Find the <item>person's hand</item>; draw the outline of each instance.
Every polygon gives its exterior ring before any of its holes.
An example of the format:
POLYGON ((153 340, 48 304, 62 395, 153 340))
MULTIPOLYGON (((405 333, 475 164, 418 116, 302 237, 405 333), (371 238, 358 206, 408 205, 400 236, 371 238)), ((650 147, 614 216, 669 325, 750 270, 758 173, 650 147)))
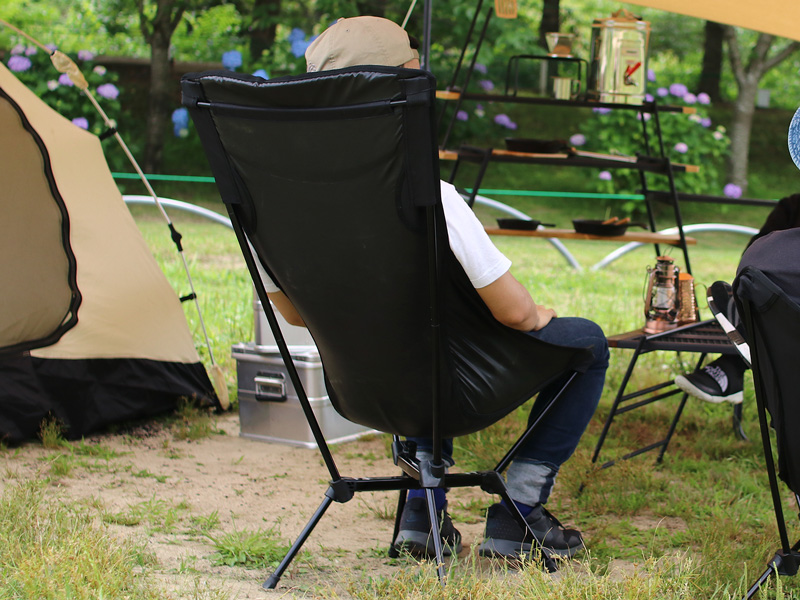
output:
POLYGON ((554 309, 542 306, 543 305, 536 305, 538 319, 536 324, 532 330, 537 331, 545 327, 552 319, 558 317, 554 309))

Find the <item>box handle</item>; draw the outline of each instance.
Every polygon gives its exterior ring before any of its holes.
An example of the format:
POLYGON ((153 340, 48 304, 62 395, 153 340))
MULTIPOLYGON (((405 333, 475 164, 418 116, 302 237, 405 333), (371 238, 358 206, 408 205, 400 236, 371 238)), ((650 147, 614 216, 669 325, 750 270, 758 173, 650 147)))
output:
POLYGON ((277 402, 283 402, 287 400, 286 391, 286 387, 283 374, 268 374, 260 373, 254 377, 255 389, 255 400, 262 402, 266 401, 277 402))

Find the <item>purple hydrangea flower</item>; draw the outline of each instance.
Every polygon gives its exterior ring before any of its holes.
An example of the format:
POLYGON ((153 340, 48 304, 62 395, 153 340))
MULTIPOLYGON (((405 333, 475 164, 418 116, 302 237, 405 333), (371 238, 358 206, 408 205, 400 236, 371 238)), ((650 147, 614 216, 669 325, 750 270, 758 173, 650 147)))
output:
POLYGON ((459 110, 456 115, 456 119, 460 121, 467 121, 469 117, 467 112, 463 110, 459 110))
POLYGON ((647 122, 653 117, 650 113, 642 113, 640 112, 636 114, 636 116, 637 120, 647 122))
POLYGON ((660 97, 665 97, 669 94, 669 90, 667 88, 663 87, 659 87, 656 92, 656 94, 660 97))
POLYGON ((509 129, 513 130, 517 129, 517 124, 512 121, 508 115, 504 114, 499 114, 494 117, 494 122, 499 125, 503 126, 509 129))
POLYGON ((107 73, 107 68, 101 65, 97 65, 93 68, 93 72, 98 75, 103 76, 107 73))
POLYGON ((79 59, 85 61, 89 61, 93 59, 95 55, 91 52, 87 50, 79 50, 77 55, 79 59))
POLYGON ((484 79, 485 80, 480 80, 479 83, 480 87, 485 91, 491 91, 494 89, 494 85, 490 80, 484 79))
POLYGON ((695 94, 691 93, 686 93, 682 98, 685 103, 690 104, 694 104, 697 102, 697 98, 695 94))
POLYGON ((234 70, 242 65, 242 54, 237 50, 231 50, 226 52, 222 56, 222 63, 225 68, 230 70, 234 70))
POLYGON ((580 133, 572 135, 569 139, 569 143, 574 146, 583 146, 586 142, 586 136, 580 133))
POLYGON ((474 70, 480 73, 485 75, 488 71, 488 70, 487 66, 481 63, 476 63, 474 67, 474 70))
POLYGON ((110 83, 106 83, 101 85, 97 89, 97 93, 104 98, 114 100, 119 96, 119 90, 114 84, 110 83))
POLYGON ((36 54, 38 50, 35 46, 30 46, 25 49, 25 55, 28 56, 32 56, 36 54))
POLYGON ((24 53, 26 49, 24 45, 22 44, 17 44, 12 48, 10 52, 12 56, 15 55, 23 54, 24 53))
POLYGON ((73 86, 73 82, 72 81, 66 73, 62 73, 59 77, 57 82, 61 85, 68 86, 73 86))
POLYGON ((651 82, 655 82, 656 80, 656 75, 654 70, 650 68, 648 68, 647 73, 647 80, 651 82))
POLYGON ((595 107, 592 109, 594 113, 600 115, 604 115, 610 113, 612 109, 604 107, 595 107))
POLYGON ((724 186, 723 191, 724 195, 727 197, 736 199, 741 197, 742 193, 741 187, 733 183, 729 183, 724 186))
POLYGON ((688 150, 688 145, 683 142, 679 142, 674 145, 673 149, 677 152, 681 154, 685 154, 688 150))
POLYGON ((31 68, 32 64, 31 60, 25 56, 19 55, 15 55, 10 57, 8 61, 8 67, 11 71, 18 72, 22 72, 26 71, 31 68))
POLYGON ((598 174, 598 178, 604 181, 611 181, 612 179, 612 175, 609 171, 605 170, 603 171, 602 171, 598 174))
POLYGON ((710 97, 707 93, 703 92, 697 94, 697 100, 700 104, 707 105, 711 103, 711 101, 710 97))
POLYGON ((674 83, 669 86, 669 93, 678 98, 683 98, 688 92, 688 88, 684 84, 680 83, 674 83))
POLYGON ((49 52, 54 52, 58 49, 56 45, 51 43, 45 45, 49 52))
POLYGON ((708 128, 712 125, 712 121, 710 117, 705 117, 701 119, 700 123, 704 128, 708 128))
POLYGON ((72 118, 72 123, 81 128, 85 130, 88 130, 89 124, 87 119, 83 117, 78 117, 73 119, 72 118))
POLYGON ((266 80, 269 80, 269 76, 267 72, 263 69, 259 69, 252 73, 253 77, 254 76, 260 77, 266 80))
POLYGON ((653 102, 654 100, 654 96, 651 94, 647 93, 646 95, 645 93, 645 101, 648 102, 653 102))
POLYGON ((478 103, 475 108, 475 113, 478 117, 482 117, 485 116, 485 110, 482 104, 478 103))

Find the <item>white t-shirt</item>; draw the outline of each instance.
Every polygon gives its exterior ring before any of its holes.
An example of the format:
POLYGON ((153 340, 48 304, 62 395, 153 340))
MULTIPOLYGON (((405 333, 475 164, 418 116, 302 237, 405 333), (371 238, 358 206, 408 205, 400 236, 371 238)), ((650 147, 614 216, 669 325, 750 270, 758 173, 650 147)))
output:
MULTIPOLYGON (((441 193, 450 246, 455 256, 464 269, 473 286, 477 288, 482 288, 492 283, 510 269, 511 261, 495 247, 477 217, 452 184, 441 181, 441 193)), ((269 293, 279 292, 279 289, 261 268, 259 263, 259 269, 265 289, 269 293)))

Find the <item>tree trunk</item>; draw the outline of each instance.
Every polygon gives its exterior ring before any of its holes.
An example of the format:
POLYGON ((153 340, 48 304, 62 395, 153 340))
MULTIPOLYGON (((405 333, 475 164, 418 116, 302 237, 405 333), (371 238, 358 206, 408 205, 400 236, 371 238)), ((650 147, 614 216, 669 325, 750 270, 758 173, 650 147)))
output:
POLYGON ((539 30, 539 45, 545 50, 547 50, 546 35, 547 32, 558 32, 560 27, 560 0, 544 0, 543 4, 542 13, 539 30))
POLYGON ((372 16, 385 17, 388 3, 388 0, 357 0, 356 3, 359 15, 372 16))
POLYGON ((152 173, 160 170, 163 154, 163 147, 170 100, 171 62, 169 52, 171 38, 185 11, 185 3, 174 0, 156 0, 156 14, 152 19, 148 19, 144 7, 144 0, 138 0, 140 28, 144 37, 151 49, 150 87, 149 91, 144 160, 144 168, 146 172, 152 173))
POLYGON ((702 68, 697 88, 698 93, 705 92, 711 99, 713 103, 721 100, 720 93, 720 84, 724 52, 724 28, 718 22, 706 21, 705 25, 704 48, 702 68))
POLYGON ((769 54, 774 40, 773 36, 766 34, 759 34, 756 44, 749 52, 747 65, 742 60, 742 51, 739 47, 735 28, 724 25, 724 36, 727 43, 730 62, 738 87, 738 93, 734 105, 734 112, 730 132, 731 143, 728 170, 728 181, 737 185, 744 191, 747 187, 749 154, 749 146, 752 123, 759 83, 766 72, 784 60, 800 47, 800 43, 794 42, 786 45, 770 57, 769 54))
POLYGON ((281 7, 281 0, 255 0, 251 14, 252 18, 251 23, 247 31, 247 35, 249 39, 249 48, 251 59, 257 62, 261 57, 263 52, 271 47, 275 41, 277 22, 281 7))

